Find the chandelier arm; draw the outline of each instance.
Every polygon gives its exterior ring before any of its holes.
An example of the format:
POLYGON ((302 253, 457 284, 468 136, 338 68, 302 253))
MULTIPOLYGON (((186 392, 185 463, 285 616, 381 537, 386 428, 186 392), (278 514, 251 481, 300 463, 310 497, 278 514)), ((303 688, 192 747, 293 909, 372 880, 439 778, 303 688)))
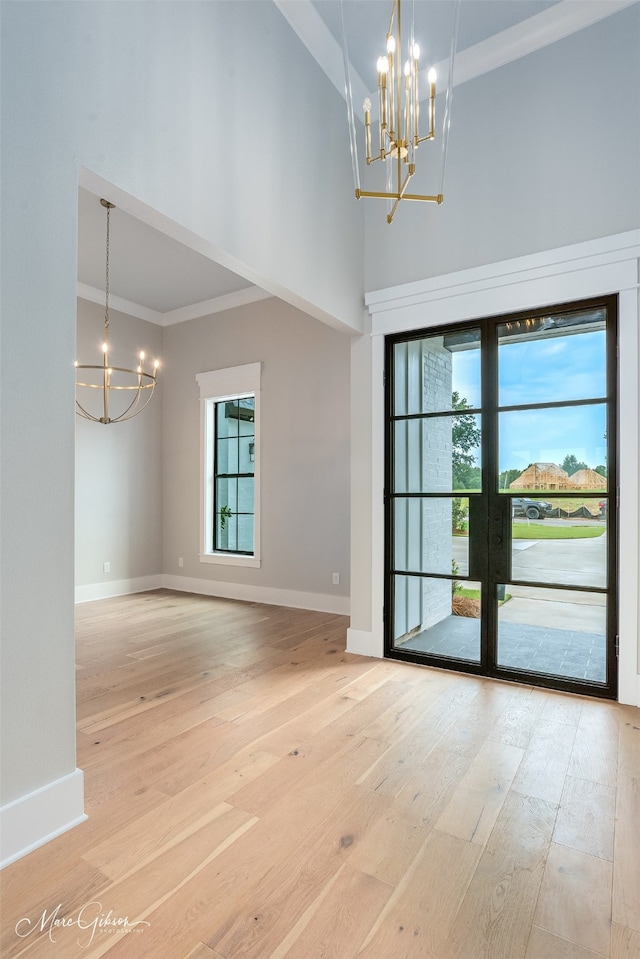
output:
MULTIPOLYGON (((139 371, 134 369, 114 366, 109 365, 108 368, 111 372, 119 372, 132 375, 138 378, 143 377, 153 381, 157 381, 157 378, 155 374, 144 371, 139 371)), ((79 364, 76 369, 103 369, 102 365, 79 364)), ((110 386, 110 389, 138 389, 137 385, 126 387, 118 386, 110 386)))
POLYGON ((139 384, 131 401, 122 413, 110 420, 110 422, 117 422, 132 418, 139 412, 137 408, 141 394, 141 388, 139 384))
POLYGON ((122 414, 114 418, 109 422, 115 423, 124 421, 133 418, 144 410, 150 401, 153 395, 156 385, 155 381, 153 384, 142 387, 137 391, 136 395, 127 409, 122 414), (148 396, 142 405, 138 407, 142 393, 142 389, 150 389, 151 390, 148 396), (133 409, 133 412, 129 412, 133 409))
POLYGON ((100 420, 91 414, 86 410, 84 408, 76 398, 76 413, 84 418, 94 422, 100 422, 100 420))
MULTIPOLYGON (((391 211, 387 216, 387 221, 390 225, 400 202, 403 198, 408 184, 413 174, 411 170, 407 175, 404 182, 399 190, 391 211)), ((398 160, 398 175, 400 175, 400 157, 398 160)))
POLYGON ((107 423, 110 421, 109 412, 110 370, 107 366, 107 353, 105 349, 104 355, 103 378, 103 415, 101 422, 107 423))
MULTIPOLYGON (((397 192, 369 191, 365 191, 361 190, 357 192, 357 198, 366 197, 372 198, 389 199, 395 200, 399 198, 397 192)), ((401 198, 404 200, 427 201, 439 204, 443 202, 443 194, 433 195, 426 195, 410 194, 404 193, 401 198)))
MULTIPOLYGON (((130 419, 144 410, 150 401, 158 381, 154 379, 152 383, 141 385, 139 388, 135 387, 110 387, 113 389, 136 389, 136 395, 132 400, 124 412, 118 416, 113 418, 103 417, 98 417, 87 411, 77 398, 76 400, 77 414, 93 422, 106 423, 115 423, 130 419), (144 403, 138 408, 143 389, 151 391, 145 399, 144 403)), ((81 384, 80 382, 79 386, 86 386, 90 388, 102 388, 97 384, 81 384)))

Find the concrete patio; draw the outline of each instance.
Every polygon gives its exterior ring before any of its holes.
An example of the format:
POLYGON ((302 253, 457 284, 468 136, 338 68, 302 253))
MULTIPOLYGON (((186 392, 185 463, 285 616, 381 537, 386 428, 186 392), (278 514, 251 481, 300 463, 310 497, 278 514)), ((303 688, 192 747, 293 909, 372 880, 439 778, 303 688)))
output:
MULTIPOLYGON (((535 528, 543 521, 530 521, 532 539, 512 541, 512 579, 528 581, 532 586, 507 585, 506 589, 511 598, 499 608, 498 643, 498 663, 506 667, 598 682, 606 682, 606 594, 568 589, 556 589, 534 585, 539 580, 566 586, 606 587, 606 535, 581 539, 535 540, 535 528)), ((451 615, 424 631, 399 644, 403 648, 475 662, 480 661, 480 620, 451 615)), ((467 574, 467 540, 461 537, 452 537, 452 555, 462 576, 467 574)), ((546 524, 580 524, 575 520, 544 520, 546 524)))

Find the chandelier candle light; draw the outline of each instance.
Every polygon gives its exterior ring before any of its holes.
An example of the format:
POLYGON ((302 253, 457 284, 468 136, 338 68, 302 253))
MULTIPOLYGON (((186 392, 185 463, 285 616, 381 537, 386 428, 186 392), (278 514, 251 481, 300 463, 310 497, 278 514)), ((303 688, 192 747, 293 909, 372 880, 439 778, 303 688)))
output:
POLYGON ((104 198, 99 201, 106 210, 106 266, 104 340, 102 346, 102 364, 79 364, 76 360, 76 412, 81 416, 91 421, 106 424, 126 421, 141 412, 147 406, 155 391, 159 361, 155 359, 151 372, 144 370, 145 354, 142 350, 139 355, 139 363, 136 369, 112 366, 109 362, 109 289, 110 214, 115 205, 104 198), (102 415, 95 415, 87 410, 78 397, 80 389, 100 390, 102 394, 102 415), (110 400, 112 391, 124 392, 127 404, 123 412, 110 416, 110 400), (86 371, 100 371, 100 375, 94 374, 97 382, 83 382, 78 379, 79 370, 86 371))

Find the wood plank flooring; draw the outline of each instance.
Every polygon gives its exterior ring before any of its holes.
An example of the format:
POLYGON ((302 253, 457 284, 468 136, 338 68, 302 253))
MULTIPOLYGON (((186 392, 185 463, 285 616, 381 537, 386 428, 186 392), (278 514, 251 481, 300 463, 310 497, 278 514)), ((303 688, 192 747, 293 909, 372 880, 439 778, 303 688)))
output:
POLYGON ((85 771, 87 821, 2 871, 2 959, 98 959, 320 959, 640 959, 640 709, 345 653, 346 618, 333 615, 159 591, 86 604, 77 609, 78 766, 85 771))

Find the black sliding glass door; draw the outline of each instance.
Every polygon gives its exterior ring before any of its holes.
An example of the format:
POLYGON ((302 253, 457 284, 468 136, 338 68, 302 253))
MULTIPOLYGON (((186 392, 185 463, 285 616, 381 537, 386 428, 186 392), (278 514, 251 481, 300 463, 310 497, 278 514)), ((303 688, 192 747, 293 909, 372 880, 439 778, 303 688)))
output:
POLYGON ((387 424, 385 495, 386 577, 385 644, 386 656, 603 696, 616 696, 616 299, 608 298, 386 338, 387 424))

